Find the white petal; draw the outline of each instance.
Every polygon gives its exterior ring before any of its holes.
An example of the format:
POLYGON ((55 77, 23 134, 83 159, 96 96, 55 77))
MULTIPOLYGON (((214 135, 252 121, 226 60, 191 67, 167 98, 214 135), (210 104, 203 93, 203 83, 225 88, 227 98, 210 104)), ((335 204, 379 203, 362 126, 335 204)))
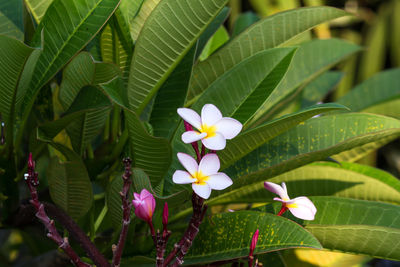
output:
POLYGON ((269 191, 278 195, 279 195, 280 198, 284 200, 287 199, 289 199, 288 195, 287 195, 285 190, 279 185, 271 182, 264 182, 264 187, 269 191))
POLYGON ((210 175, 208 180, 207 181, 207 182, 211 188, 212 189, 218 190, 222 190, 228 187, 233 183, 231 179, 224 173, 216 173, 218 174, 210 175))
POLYGON ((215 124, 216 128, 217 127, 216 131, 222 134, 225 138, 226 139, 231 139, 238 135, 240 132, 242 128, 242 124, 238 121, 232 118, 224 117, 215 124))
POLYGON ((218 108, 215 105, 211 104, 205 104, 202 109, 201 114, 201 120, 202 124, 205 124, 209 126, 213 125, 217 122, 222 119, 222 115, 218 108))
POLYGON ((194 110, 186 108, 179 108, 178 107, 177 112, 180 116, 184 120, 190 124, 198 129, 202 128, 201 127, 201 119, 197 112, 194 111, 194 110))
POLYGON ((281 185, 283 189, 284 190, 286 195, 288 195, 287 190, 287 188, 285 182, 282 182, 281 185))
POLYGON ((315 215, 317 211, 315 205, 306 197, 298 197, 294 199, 287 202, 285 203, 287 204, 290 211, 295 217, 305 220, 314 220, 315 215), (295 207, 291 207, 291 205, 295 205, 295 207))
POLYGON ((205 183, 202 185, 194 183, 193 182, 192 187, 193 189, 196 194, 204 199, 208 199, 211 193, 211 189, 209 185, 206 183, 205 183))
POLYGON ((174 183, 179 184, 184 184, 193 183, 195 180, 188 172, 180 170, 176 170, 174 174, 173 173, 173 178, 172 178, 174 183))
POLYGON ((207 133, 200 133, 196 131, 187 131, 182 134, 182 141, 187 144, 190 143, 192 143, 202 139, 203 138, 207 136, 207 133))
POLYGON ((220 167, 220 161, 218 157, 215 153, 211 153, 204 156, 201 161, 200 161, 198 170, 202 172, 203 174, 207 176, 212 175, 217 173, 220 167))
POLYGON ((206 148, 213 150, 220 150, 224 149, 226 145, 226 141, 222 134, 221 134, 217 132, 213 137, 210 137, 202 139, 202 142, 206 148))
POLYGON ((178 159, 185 169, 193 176, 198 170, 198 165, 195 159, 191 156, 187 154, 178 152, 177 155, 178 159))

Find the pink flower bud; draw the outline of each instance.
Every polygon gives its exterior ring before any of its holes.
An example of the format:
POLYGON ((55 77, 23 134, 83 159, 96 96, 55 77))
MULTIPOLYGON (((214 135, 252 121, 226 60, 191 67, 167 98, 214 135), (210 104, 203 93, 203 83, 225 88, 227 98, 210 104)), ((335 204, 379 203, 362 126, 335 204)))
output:
POLYGON ((136 193, 134 193, 134 200, 132 200, 132 202, 135 208, 135 215, 139 218, 149 223, 152 221, 152 217, 155 209, 156 204, 155 200, 153 196, 150 192, 145 189, 143 189, 140 194, 136 193))
POLYGON ((168 204, 166 201, 164 207, 163 211, 162 222, 162 223, 164 226, 165 228, 168 223, 168 219, 169 213, 168 204))
POLYGON ((249 256, 252 256, 254 251, 255 250, 258 239, 259 233, 259 229, 257 229, 253 235, 250 247, 250 252, 249 256))
POLYGON ((35 162, 34 162, 32 157, 32 153, 29 153, 28 164, 28 168, 30 169, 34 169, 35 167, 35 162))

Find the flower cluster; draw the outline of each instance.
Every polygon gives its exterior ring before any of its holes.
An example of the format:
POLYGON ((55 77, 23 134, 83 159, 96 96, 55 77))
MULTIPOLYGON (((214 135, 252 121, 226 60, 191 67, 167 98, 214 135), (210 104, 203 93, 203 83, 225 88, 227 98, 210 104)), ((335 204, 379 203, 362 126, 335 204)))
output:
POLYGON ((213 151, 225 149, 226 144, 226 140, 232 139, 239 134, 242 128, 242 124, 238 121, 232 118, 227 117, 223 117, 219 109, 214 104, 205 104, 202 109, 200 117, 194 110, 187 108, 179 108, 177 111, 184 121, 197 129, 197 131, 191 127, 182 134, 182 142, 194 144, 195 151, 199 140, 203 146, 202 152, 207 148, 211 153, 198 157, 199 164, 191 155, 183 153, 178 153, 177 156, 180 162, 187 171, 177 170, 173 175, 173 182, 179 184, 192 184, 192 189, 196 194, 204 199, 208 199, 212 189, 217 190, 222 190, 232 185, 232 180, 224 173, 218 171, 220 167, 220 161, 217 155, 213 151))

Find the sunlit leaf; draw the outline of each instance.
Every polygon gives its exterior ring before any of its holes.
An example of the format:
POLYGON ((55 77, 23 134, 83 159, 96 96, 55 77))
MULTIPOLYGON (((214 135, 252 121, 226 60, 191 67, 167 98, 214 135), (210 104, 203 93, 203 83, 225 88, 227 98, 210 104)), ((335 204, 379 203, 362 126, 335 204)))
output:
POLYGON ((191 84, 188 99, 189 100, 200 94, 204 90, 210 86, 215 80, 232 67, 246 58, 253 55, 258 52, 266 49, 285 45, 285 43, 305 31, 323 22, 349 14, 341 10, 329 7, 312 7, 310 8, 304 8, 282 12, 264 19, 254 24, 227 45, 205 61, 198 64, 194 70, 193 78, 191 84))
POLYGON ((146 21, 136 43, 132 61, 128 87, 128 94, 130 106, 139 116, 156 92, 189 50, 193 46, 197 39, 213 19, 225 5, 228 0, 206 0, 199 2, 195 2, 187 0, 177 0, 175 1, 168 0, 160 2, 146 21), (176 10, 176 12, 171 12, 171 10, 176 10))
POLYGON ((237 212, 218 214, 202 223, 200 228, 200 232, 196 238, 188 254, 185 258, 185 263, 190 264, 195 264, 211 262, 219 260, 226 260, 248 256, 252 236, 257 229, 259 229, 259 237, 256 248, 254 253, 256 254, 283 249, 297 247, 309 247, 320 248, 319 242, 310 234, 297 224, 289 220, 270 214, 253 211, 237 211, 237 212))

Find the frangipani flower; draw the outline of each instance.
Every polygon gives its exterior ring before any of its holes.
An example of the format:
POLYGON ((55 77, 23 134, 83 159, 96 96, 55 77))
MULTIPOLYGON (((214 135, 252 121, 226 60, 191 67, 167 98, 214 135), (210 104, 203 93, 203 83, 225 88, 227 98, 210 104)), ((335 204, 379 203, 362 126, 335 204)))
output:
POLYGON ((182 134, 182 141, 185 143, 192 143, 201 140, 205 147, 212 150, 221 150, 225 148, 226 144, 226 139, 231 139, 238 135, 242 128, 242 124, 238 121, 232 118, 224 117, 216 106, 212 104, 207 104, 203 106, 201 113, 201 117, 194 111, 192 109, 184 108, 179 108, 177 111, 180 116, 187 122, 196 128, 199 131, 187 131, 182 134))
POLYGON ((314 220, 315 215, 317 210, 313 203, 307 197, 303 196, 298 197, 291 200, 288 195, 286 186, 283 181, 282 186, 271 182, 264 182, 264 187, 273 193, 278 194, 280 198, 274 198, 274 200, 282 202, 282 209, 278 216, 288 209, 296 217, 305 220, 314 220))
POLYGON ((156 203, 154 197, 150 192, 145 189, 143 189, 140 194, 136 193, 134 193, 134 198, 132 202, 135 208, 135 215, 139 218, 149 223, 152 221, 152 217, 155 209, 156 203))
POLYGON ((194 191, 197 195, 205 199, 208 199, 211 193, 211 189, 218 190, 222 190, 232 185, 232 180, 224 173, 217 172, 220 167, 220 163, 219 159, 217 155, 213 153, 205 155, 198 165, 194 158, 187 154, 183 153, 178 153, 177 155, 180 162, 183 165, 187 171, 177 170, 173 175, 173 182, 179 184, 187 184, 191 183, 194 191))

